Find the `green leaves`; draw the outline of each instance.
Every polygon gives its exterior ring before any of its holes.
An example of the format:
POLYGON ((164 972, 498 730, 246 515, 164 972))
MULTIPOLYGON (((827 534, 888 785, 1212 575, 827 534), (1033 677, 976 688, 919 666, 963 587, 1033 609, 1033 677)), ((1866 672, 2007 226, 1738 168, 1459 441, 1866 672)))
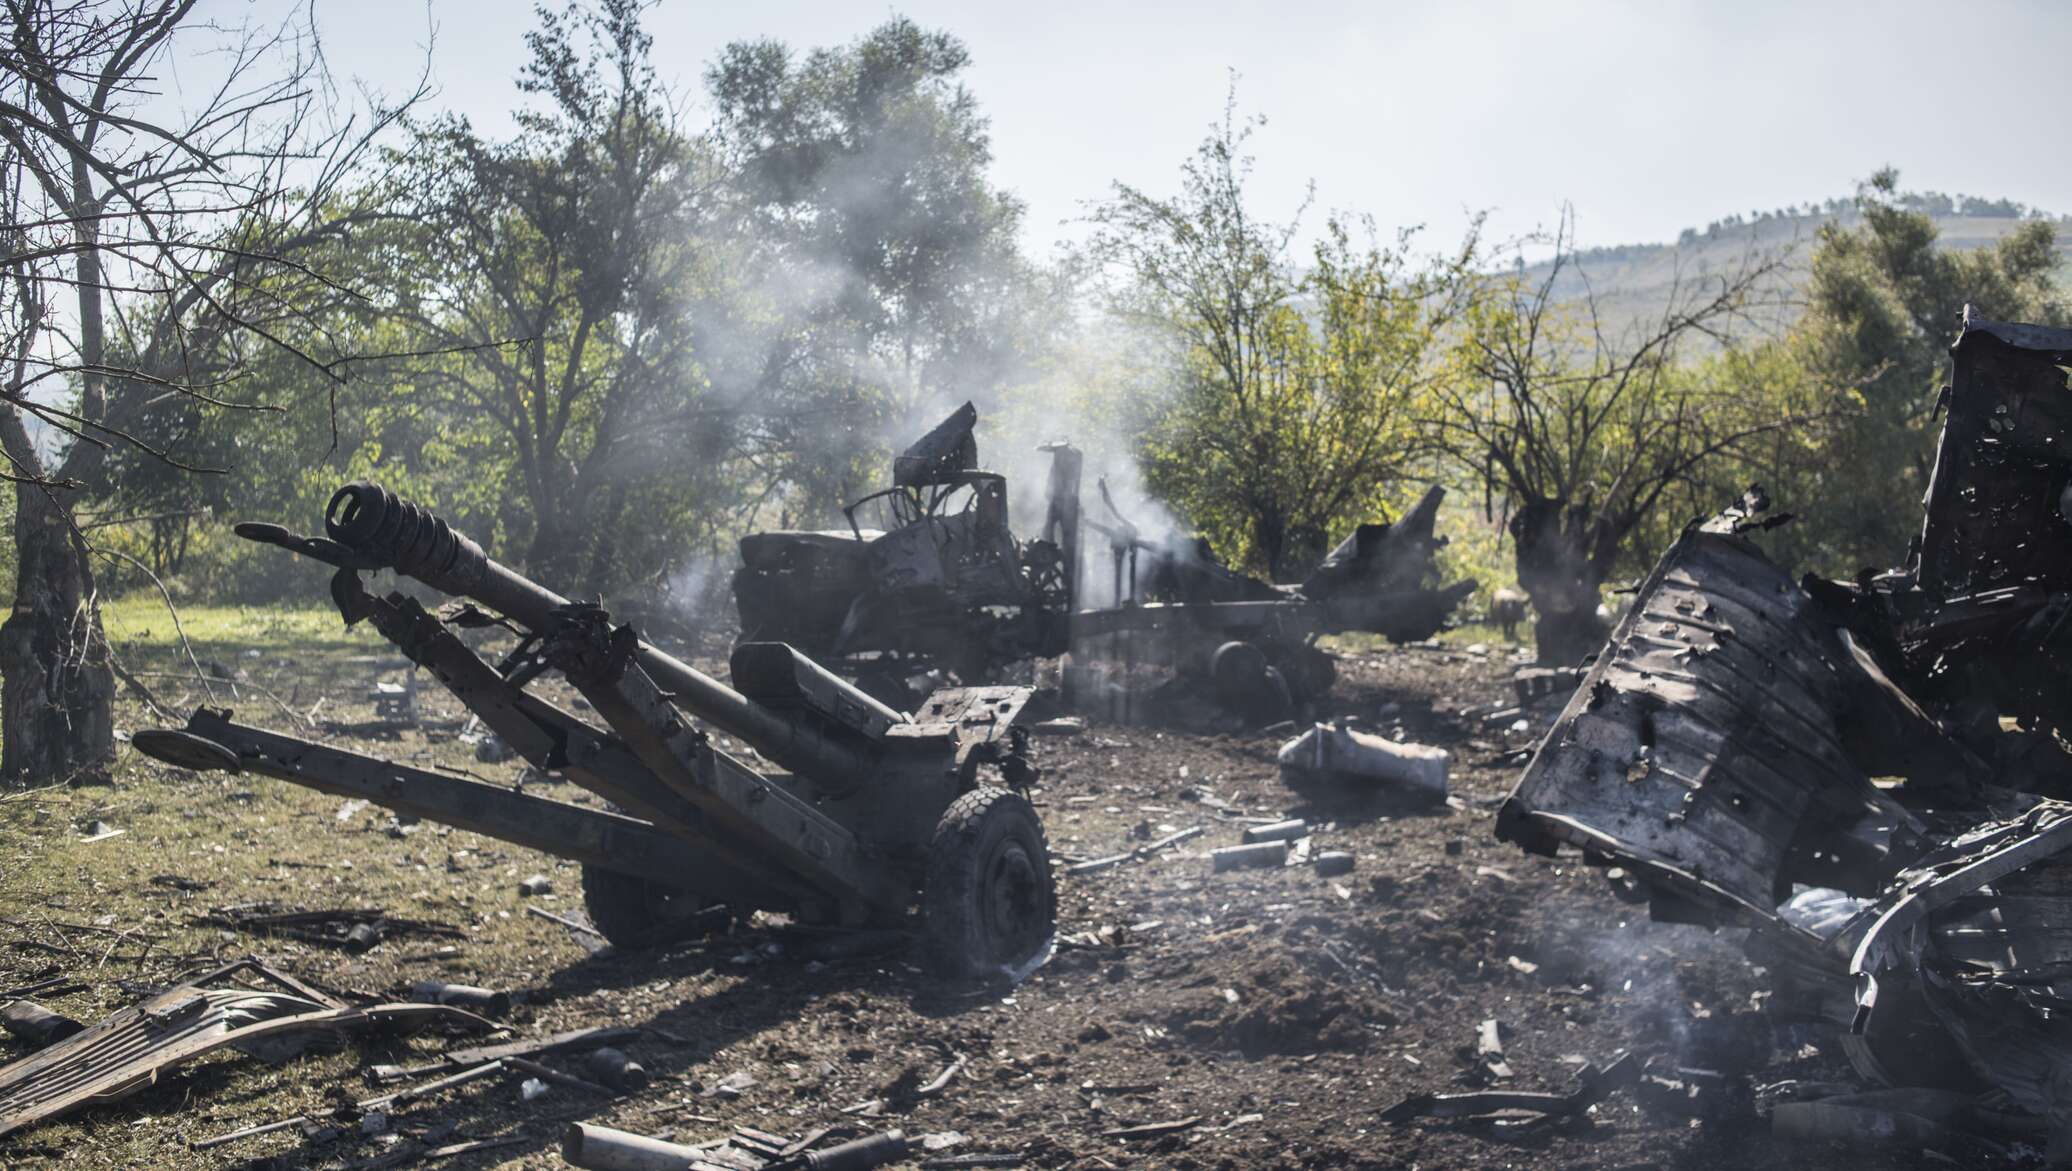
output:
POLYGON ((1391 248, 1355 239, 1353 225, 1333 217, 1305 263, 1290 255, 1300 219, 1278 224, 1259 219, 1245 196, 1251 164, 1242 147, 1256 122, 1239 122, 1231 109, 1183 168, 1180 194, 1162 199, 1122 185, 1095 215, 1098 253, 1119 281, 1111 308, 1164 341, 1167 365, 1138 451, 1147 486, 1235 561, 1277 577, 1288 576, 1320 557, 1352 525, 1371 518, 1418 455, 1415 414, 1438 374, 1439 338, 1464 303, 1473 234, 1454 261, 1412 262, 1407 233, 1391 248))

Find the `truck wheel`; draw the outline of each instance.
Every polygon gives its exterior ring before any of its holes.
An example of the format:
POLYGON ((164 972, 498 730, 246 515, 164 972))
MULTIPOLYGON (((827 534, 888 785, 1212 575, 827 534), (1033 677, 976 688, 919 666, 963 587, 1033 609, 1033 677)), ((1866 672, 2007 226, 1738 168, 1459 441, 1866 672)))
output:
POLYGON ((1044 830, 1032 805, 1023 796, 994 787, 981 787, 957 799, 941 816, 931 841, 921 901, 926 960, 942 976, 960 981, 981 980, 1025 968, 1051 945, 1055 919, 1055 890, 1044 830))
POLYGON ((1311 703, 1327 695, 1335 684, 1337 673, 1336 661, 1329 653, 1311 645, 1304 644, 1297 647, 1280 668, 1297 703, 1311 703))
POLYGON ((1255 727, 1279 722, 1293 717, 1294 701, 1288 682, 1278 669, 1270 666, 1263 650, 1252 642, 1230 641, 1218 647, 1211 658, 1211 676, 1218 700, 1225 709, 1238 715, 1255 727))
POLYGON ((699 897, 665 888, 640 878, 585 864, 581 873, 585 909, 591 922, 611 945, 624 949, 648 948, 708 933, 728 920, 699 897))

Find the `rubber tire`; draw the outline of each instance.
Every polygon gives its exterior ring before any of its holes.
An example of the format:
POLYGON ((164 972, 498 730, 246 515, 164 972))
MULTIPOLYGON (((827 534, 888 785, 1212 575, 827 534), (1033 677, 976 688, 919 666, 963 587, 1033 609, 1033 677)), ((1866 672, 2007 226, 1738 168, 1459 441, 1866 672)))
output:
POLYGON ((695 933, 685 919, 710 905, 694 896, 673 892, 640 878, 585 864, 581 869, 581 882, 585 909, 590 920, 607 941, 619 949, 644 949, 677 941, 695 934, 706 934, 720 923, 708 921, 695 933))
POLYGON ((1335 657, 1313 645, 1299 644, 1280 667, 1292 697, 1297 705, 1312 703, 1328 694, 1336 683, 1337 667, 1335 657))
POLYGON ((927 867, 921 895, 924 961, 936 975, 961 982, 982 981, 1020 969, 1050 946, 1055 931, 1056 893, 1045 832, 1032 804, 1019 794, 993 787, 980 787, 954 801, 940 818, 929 845, 927 867))
POLYGON ((1238 715, 1252 726, 1263 726, 1293 718, 1295 700, 1287 680, 1277 668, 1270 666, 1263 650, 1254 644, 1234 639, 1218 647, 1211 658, 1211 676, 1218 700, 1225 709, 1238 715))

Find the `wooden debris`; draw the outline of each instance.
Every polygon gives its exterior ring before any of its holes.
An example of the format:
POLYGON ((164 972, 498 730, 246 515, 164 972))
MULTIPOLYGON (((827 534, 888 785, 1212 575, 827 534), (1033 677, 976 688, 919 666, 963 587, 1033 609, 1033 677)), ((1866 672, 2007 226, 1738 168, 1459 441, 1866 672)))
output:
POLYGON ((933 1079, 915 1090, 912 1095, 917 1098, 925 1098, 942 1092, 956 1075, 965 1067, 967 1060, 963 1055, 957 1053, 951 1063, 933 1079))
POLYGON ((452 1066, 463 1066, 515 1056, 532 1057, 570 1050, 623 1044, 638 1039, 644 1030, 634 1027, 593 1027, 563 1032, 540 1038, 453 1050, 444 1056, 444 1062, 452 1066))
POLYGON ((616 1097, 618 1092, 610 1087, 560 1071, 523 1057, 513 1056, 501 1059, 503 1064, 549 1083, 557 1084, 607 1097, 616 1097))
POLYGON ((1513 1072, 1504 1059, 1504 1053, 1500 1034, 1501 1030, 1499 1022, 1493 1018, 1482 1020, 1479 1026, 1477 1040, 1477 1058, 1494 1078, 1507 1079, 1513 1076, 1513 1072))
POLYGON ((1066 872, 1072 874, 1086 873, 1110 868, 1132 860, 1146 860, 1158 852, 1205 833, 1205 826, 1193 826, 1167 835, 1159 839, 1137 847, 1128 852, 1077 863, 1066 867, 1066 872))
POLYGON ((1178 1120, 1143 1124, 1110 1129, 1101 1132, 1101 1137, 1123 1140, 1150 1138, 1183 1132, 1199 1125, 1203 1119, 1199 1116, 1192 1116, 1178 1120))

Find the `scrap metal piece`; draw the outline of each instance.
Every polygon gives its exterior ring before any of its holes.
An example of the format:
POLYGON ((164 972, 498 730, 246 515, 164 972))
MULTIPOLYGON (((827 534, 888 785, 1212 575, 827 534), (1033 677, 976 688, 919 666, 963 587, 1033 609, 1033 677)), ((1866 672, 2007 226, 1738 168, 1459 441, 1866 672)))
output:
POLYGON ((1509 1112, 1525 1112, 1545 1118, 1567 1117, 1581 1114, 1617 1090, 1637 1083, 1642 1073, 1641 1063, 1630 1053, 1622 1053, 1602 1067, 1590 1063, 1577 1073, 1577 1087, 1567 1093, 1497 1090, 1441 1095, 1423 1093, 1411 1095, 1379 1114, 1380 1121, 1396 1125, 1420 1118, 1451 1120, 1485 1119, 1509 1112))
POLYGON ((1246 868, 1278 868, 1286 863, 1289 851, 1289 842, 1281 838, 1269 841, 1219 848, 1211 852, 1212 872, 1246 868))
POLYGON ((1686 531, 1662 559, 1498 813, 1497 836, 1543 854, 1566 842, 1629 867, 1649 886, 1658 919, 1775 922, 1777 906, 1796 883, 1869 894, 1921 849, 1924 825, 1871 782, 1872 775, 1922 775, 1938 781, 1953 753, 1937 728, 1890 685, 1807 592, 1735 530, 1739 513, 1686 531))
POLYGON ((1859 978, 1857 1030, 1880 1028, 1889 985, 1917 993, 1968 1064, 1987 1083, 2003 1091, 2016 1107, 2046 1120, 2053 1161, 2072 1156, 2072 1031, 2065 1019, 2072 1006, 2072 822, 2072 804, 2042 801, 2018 817, 1984 823, 1925 856, 1896 882, 1856 951, 1851 970, 1859 978))
POLYGON ((0 1011, 0 1028, 34 1048, 42 1048, 84 1030, 85 1025, 28 1000, 16 1000, 0 1011))
POLYGON ((486 1030, 495 1026, 474 1014, 446 1006, 392 1003, 353 1008, 249 958, 194 977, 0 1070, 0 1136, 85 1107, 114 1100, 154 1083, 166 1070, 228 1046, 265 1057, 285 1057, 314 1041, 350 1030, 395 1024, 440 1021, 486 1030), (247 972, 275 986, 268 990, 230 981, 247 972))
POLYGON ((1276 756, 1283 782, 1295 788, 1325 784, 1349 784, 1359 788, 1390 792, 1421 802, 1439 803, 1446 799, 1450 753, 1436 747, 1389 740, 1384 737, 1333 724, 1320 723, 1283 745, 1276 756))
POLYGON ((958 474, 978 467, 977 447, 973 433, 977 422, 977 410, 971 402, 966 402, 893 460, 894 484, 902 486, 919 486, 947 482, 958 474))

